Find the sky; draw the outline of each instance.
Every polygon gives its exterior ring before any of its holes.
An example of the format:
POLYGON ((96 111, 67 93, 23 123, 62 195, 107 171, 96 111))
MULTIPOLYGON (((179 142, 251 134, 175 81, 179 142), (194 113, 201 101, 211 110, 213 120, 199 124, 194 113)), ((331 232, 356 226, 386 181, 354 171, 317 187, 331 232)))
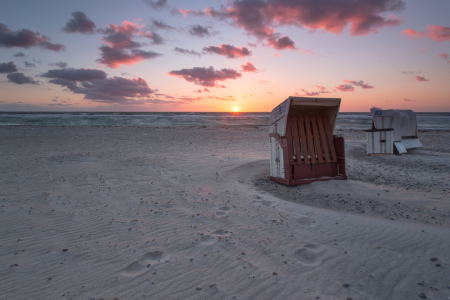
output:
POLYGON ((190 1, 174 0, 82 0, 72 1, 50 0, 1 0, 0 5, 0 111, 49 111, 212 112, 229 111, 252 112, 269 112, 289 96, 341 98, 341 112, 368 112, 371 107, 386 109, 411 109, 418 112, 450 112, 450 0, 194 0, 190 1))

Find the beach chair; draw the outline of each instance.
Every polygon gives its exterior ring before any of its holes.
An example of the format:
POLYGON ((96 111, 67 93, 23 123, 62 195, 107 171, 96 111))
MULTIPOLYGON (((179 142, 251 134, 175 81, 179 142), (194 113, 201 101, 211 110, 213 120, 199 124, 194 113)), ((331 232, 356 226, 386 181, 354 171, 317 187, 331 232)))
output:
POLYGON ((412 110, 399 110, 395 109, 383 110, 376 108, 371 108, 372 122, 372 129, 366 130, 367 134, 367 154, 391 154, 396 153, 400 154, 407 153, 407 150, 422 147, 422 145, 418 138, 418 134, 416 116, 412 110))
POLYGON ((334 136, 333 133, 341 99, 335 98, 322 98, 290 97, 272 110, 270 117, 270 146, 271 150, 270 173, 270 180, 287 185, 294 185, 334 179, 346 179, 345 162, 345 150, 343 137, 334 136))

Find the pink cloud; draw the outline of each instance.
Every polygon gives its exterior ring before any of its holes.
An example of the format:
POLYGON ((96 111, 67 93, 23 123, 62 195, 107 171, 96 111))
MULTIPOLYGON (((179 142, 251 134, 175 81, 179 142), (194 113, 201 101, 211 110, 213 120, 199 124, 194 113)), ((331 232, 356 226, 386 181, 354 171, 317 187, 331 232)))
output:
POLYGON ((255 73, 259 71, 254 66, 252 63, 248 62, 244 65, 241 65, 242 68, 242 72, 255 72, 255 73))
POLYGON ((412 38, 421 38, 428 37, 436 41, 450 41, 450 27, 446 27, 435 25, 427 25, 427 32, 422 31, 418 32, 416 30, 412 29, 407 29, 403 31, 402 32, 403 35, 406 35, 412 38))
POLYGON ((253 53, 250 51, 245 47, 237 47, 230 45, 226 44, 222 44, 218 46, 220 47, 215 46, 205 47, 202 50, 208 53, 213 53, 225 56, 228 58, 241 58, 247 56, 249 56, 253 53))
POLYGON ((420 82, 426 82, 431 80, 425 78, 425 77, 420 76, 416 76, 416 80, 420 82))
POLYGON ((396 26, 402 22, 399 18, 392 17, 389 13, 403 10, 406 4, 401 0, 365 0, 343 1, 330 0, 310 1, 286 0, 282 1, 274 0, 257 1, 251 0, 232 0, 227 7, 220 10, 209 8, 205 10, 209 16, 222 19, 231 19, 236 25, 241 27, 249 33, 261 40, 267 40, 269 45, 277 49, 294 49, 295 45, 289 37, 285 36, 278 38, 281 34, 275 32, 275 28, 281 26, 292 26, 314 30, 322 30, 338 34, 348 27, 351 35, 364 35, 377 32, 380 28, 396 26))
POLYGON ((107 45, 100 46, 101 56, 97 61, 111 68, 117 68, 121 65, 129 65, 141 62, 141 61, 153 58, 162 55, 151 51, 146 51, 139 49, 144 45, 135 40, 139 38, 144 38, 152 40, 154 44, 161 44, 163 39, 155 33, 146 32, 143 30, 145 26, 126 21, 125 21, 120 25, 109 24, 105 29, 101 30, 105 35, 102 39, 107 45))
POLYGON ((209 68, 201 67, 195 67, 191 69, 174 70, 167 73, 172 76, 176 76, 184 79, 189 82, 206 87, 216 87, 223 88, 224 86, 217 83, 219 81, 224 81, 230 79, 236 79, 242 75, 240 73, 232 69, 227 69, 215 70, 211 65, 209 68))
POLYGON ((316 86, 319 90, 320 91, 310 92, 304 89, 300 89, 303 93, 301 94, 297 92, 296 91, 295 95, 298 96, 305 97, 303 96, 311 97, 318 96, 322 94, 332 93, 329 91, 327 91, 325 87, 320 86, 316 86))
POLYGON ((354 89, 352 85, 340 85, 334 88, 338 89, 337 90, 345 92, 353 92, 354 90, 354 89))
POLYGON ((441 53, 440 52, 439 57, 445 58, 443 59, 448 59, 449 58, 449 54, 445 53, 441 53))
POLYGON ((365 83, 361 80, 357 81, 348 80, 344 80, 344 82, 357 86, 358 86, 364 89, 370 89, 374 88, 374 87, 370 85, 365 83))
POLYGON ((282 57, 282 55, 278 53, 274 53, 274 57, 282 57))

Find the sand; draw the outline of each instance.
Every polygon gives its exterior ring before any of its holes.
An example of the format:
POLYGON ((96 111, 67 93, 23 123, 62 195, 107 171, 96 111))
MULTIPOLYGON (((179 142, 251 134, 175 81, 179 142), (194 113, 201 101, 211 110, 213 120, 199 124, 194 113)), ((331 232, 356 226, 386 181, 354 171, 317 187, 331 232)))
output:
POLYGON ((337 131, 345 137, 348 180, 320 182, 294 187, 286 187, 267 180, 270 154, 267 128, 174 128, 2 126, 0 130, 0 264, 1 299, 356 299, 448 299, 450 295, 450 152, 448 131, 424 131, 419 134, 424 147, 401 156, 365 155, 365 134, 360 131, 337 131))

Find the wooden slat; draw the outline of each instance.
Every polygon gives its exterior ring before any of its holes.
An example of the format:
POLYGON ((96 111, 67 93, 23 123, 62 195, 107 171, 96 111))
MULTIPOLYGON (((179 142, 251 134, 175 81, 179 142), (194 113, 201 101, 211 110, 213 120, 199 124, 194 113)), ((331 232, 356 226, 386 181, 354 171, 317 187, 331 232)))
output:
POLYGON ((293 162, 293 145, 292 128, 292 124, 291 126, 292 121, 292 117, 290 116, 289 115, 287 122, 286 130, 287 144, 288 157, 290 162, 293 162))
POLYGON ((303 164, 301 152, 300 141, 299 129, 298 122, 299 122, 298 117, 297 115, 294 115, 292 119, 292 125, 294 142, 295 148, 296 160, 297 164, 303 164))
POLYGON ((301 139, 301 143, 302 151, 304 159, 305 164, 309 164, 311 160, 309 156, 307 142, 307 135, 305 130, 305 126, 304 124, 305 120, 304 116, 300 115, 298 117, 299 119, 299 123, 298 121, 299 127, 299 134, 301 139))
POLYGON ((308 146, 308 151, 310 154, 311 161, 313 164, 317 163, 317 159, 316 158, 314 145, 313 136, 311 129, 311 119, 309 115, 306 115, 305 118, 306 135, 308 146))
POLYGON ((336 150, 334 146, 332 133, 331 130, 327 116, 323 115, 325 116, 322 116, 323 120, 323 122, 327 136, 328 143, 330 147, 332 162, 337 162, 337 159, 336 150))
POLYGON ((321 148, 319 133, 317 124, 317 120, 316 115, 312 115, 311 118, 312 127, 314 136, 314 140, 315 150, 317 154, 319 163, 323 163, 324 162, 323 158, 323 154, 322 147, 321 148))
POLYGON ((320 137, 322 144, 322 148, 325 160, 327 163, 331 162, 330 150, 328 144, 327 137, 328 139, 327 134, 324 128, 323 118, 322 117, 324 116, 319 115, 317 118, 319 128, 320 137))

